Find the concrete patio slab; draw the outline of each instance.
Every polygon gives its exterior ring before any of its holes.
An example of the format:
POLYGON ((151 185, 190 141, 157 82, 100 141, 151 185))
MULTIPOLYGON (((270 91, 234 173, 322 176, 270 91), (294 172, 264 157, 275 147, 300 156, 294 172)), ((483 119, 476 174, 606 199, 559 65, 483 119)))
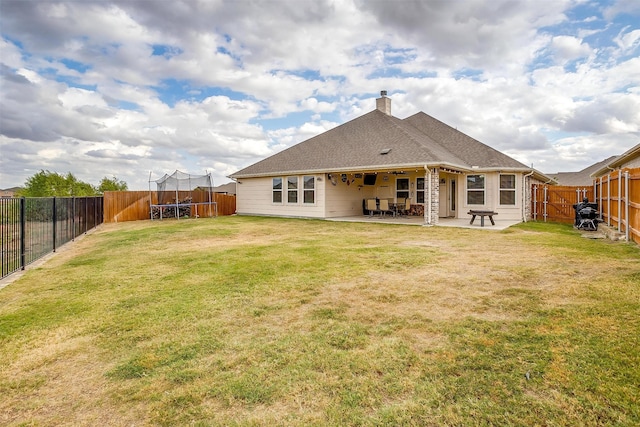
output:
MULTIPOLYGON (((363 222, 378 223, 423 226, 427 226, 423 217, 408 216, 398 217, 373 215, 375 216, 362 215, 356 216, 330 218, 326 219, 330 221, 347 222, 363 222)), ((480 224, 480 220, 477 218, 474 224, 470 224, 470 218, 440 218, 437 227, 450 227, 485 230, 502 230, 519 223, 523 221, 509 220, 503 220, 495 219, 495 225, 491 225, 490 221, 486 220, 484 228, 480 224)))

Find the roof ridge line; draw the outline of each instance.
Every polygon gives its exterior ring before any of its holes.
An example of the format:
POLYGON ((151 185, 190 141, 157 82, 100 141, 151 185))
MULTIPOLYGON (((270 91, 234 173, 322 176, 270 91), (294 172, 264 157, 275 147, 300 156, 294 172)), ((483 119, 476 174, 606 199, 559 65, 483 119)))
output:
MULTIPOLYGON (((414 126, 405 119, 399 119, 403 125, 411 127, 412 129, 422 137, 428 139, 430 143, 442 150, 443 150, 450 154, 463 164, 466 164, 466 162, 458 157, 456 154, 451 152, 448 148, 432 137, 418 128, 414 126)), ((398 126, 401 131, 406 134, 409 138, 413 142, 426 152, 430 154, 431 156, 435 156, 435 153, 427 146, 417 141, 402 127, 398 126)), ((414 116, 420 113, 424 114, 430 117, 432 117, 421 111, 413 115, 414 116)))
POLYGON ((404 134, 405 134, 410 141, 415 145, 422 150, 426 151, 428 153, 432 156, 435 154, 430 150, 423 144, 416 140, 413 135, 412 135, 404 128, 405 124, 411 127, 422 136, 427 138, 431 141, 439 145, 438 143, 423 132, 403 120, 398 118, 394 116, 388 116, 390 117, 398 121, 398 122, 391 121, 393 125, 404 134), (399 123, 403 123, 401 127, 399 123))

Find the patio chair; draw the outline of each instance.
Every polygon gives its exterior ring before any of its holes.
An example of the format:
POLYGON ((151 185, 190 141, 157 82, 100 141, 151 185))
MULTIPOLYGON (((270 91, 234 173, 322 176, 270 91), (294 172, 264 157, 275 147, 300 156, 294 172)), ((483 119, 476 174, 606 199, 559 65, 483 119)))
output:
POLYGON ((411 200, 408 198, 406 198, 404 204, 399 206, 398 210, 398 214, 407 216, 410 214, 411 208, 411 200))
POLYGON ((380 212, 375 199, 367 199, 367 209, 369 213, 369 216, 373 216, 375 212, 380 212))
POLYGON ((381 213, 383 216, 388 212, 395 216, 395 211, 390 209, 389 202, 387 199, 381 199, 380 201, 380 205, 379 209, 381 213))

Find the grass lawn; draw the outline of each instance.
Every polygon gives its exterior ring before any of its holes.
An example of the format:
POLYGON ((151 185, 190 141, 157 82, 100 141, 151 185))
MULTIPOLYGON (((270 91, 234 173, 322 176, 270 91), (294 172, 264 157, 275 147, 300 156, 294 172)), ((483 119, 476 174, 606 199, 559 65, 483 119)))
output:
POLYGON ((149 221, 104 225, 0 291, 0 425, 118 425, 325 426, 599 425, 640 426, 640 252, 636 245, 583 238, 569 225, 526 223, 501 231, 246 217, 220 217, 216 219, 149 221))

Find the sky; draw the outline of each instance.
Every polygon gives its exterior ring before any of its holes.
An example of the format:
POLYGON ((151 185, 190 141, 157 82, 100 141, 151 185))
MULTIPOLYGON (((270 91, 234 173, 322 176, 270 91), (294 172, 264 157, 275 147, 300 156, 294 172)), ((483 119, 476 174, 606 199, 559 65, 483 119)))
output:
POLYGON ((423 0, 286 0, 184 1, 180 0, 54 1, 0 0, 0 189, 21 186, 40 170, 72 175, 95 186, 104 177, 126 181, 130 190, 148 190, 150 181, 177 170, 193 174, 211 173, 217 186, 231 181, 227 176, 262 159, 375 109, 375 100, 384 89, 392 100, 392 114, 401 119, 422 111, 544 173, 578 171, 640 144, 640 0, 423 0))

